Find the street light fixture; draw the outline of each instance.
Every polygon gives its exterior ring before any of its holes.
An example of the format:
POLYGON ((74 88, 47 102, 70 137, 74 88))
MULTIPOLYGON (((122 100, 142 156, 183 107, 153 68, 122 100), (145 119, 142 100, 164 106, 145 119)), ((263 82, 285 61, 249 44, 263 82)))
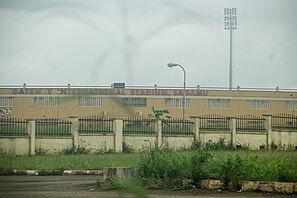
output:
POLYGON ((183 122, 185 122, 185 102, 186 104, 185 98, 186 90, 185 92, 186 78, 186 73, 184 67, 179 64, 175 63, 169 63, 166 65, 170 68, 175 67, 180 67, 183 71, 184 76, 183 91, 183 98, 182 102, 183 110, 183 122))

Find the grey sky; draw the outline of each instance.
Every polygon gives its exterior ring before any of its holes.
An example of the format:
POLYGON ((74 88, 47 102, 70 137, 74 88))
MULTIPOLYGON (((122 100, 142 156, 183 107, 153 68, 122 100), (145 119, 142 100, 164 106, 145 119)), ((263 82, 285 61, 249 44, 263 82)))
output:
POLYGON ((41 0, 0 0, 0 85, 12 85, 21 84, 25 82, 30 85, 66 85, 70 83, 74 85, 109 85, 115 82, 124 82, 129 85, 146 85, 181 86, 183 81, 182 71, 178 68, 169 68, 165 65, 169 62, 177 62, 185 67, 187 74, 187 86, 213 86, 228 87, 229 49, 229 32, 224 29, 224 15, 223 11, 225 7, 236 7, 238 12, 238 29, 234 33, 234 58, 233 85, 244 87, 266 87, 297 88, 297 0, 170 0, 41 0))

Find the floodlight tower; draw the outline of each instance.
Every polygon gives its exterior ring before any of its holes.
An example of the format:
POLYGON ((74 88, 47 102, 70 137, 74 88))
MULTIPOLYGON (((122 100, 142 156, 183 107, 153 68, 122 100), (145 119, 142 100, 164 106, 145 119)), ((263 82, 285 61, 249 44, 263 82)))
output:
POLYGON ((237 14, 236 8, 224 8, 224 13, 225 17, 224 18, 225 30, 229 30, 230 32, 230 54, 229 71, 229 90, 232 90, 232 85, 233 87, 232 80, 232 75, 233 57, 233 44, 232 31, 237 29, 237 18, 236 14, 237 14))

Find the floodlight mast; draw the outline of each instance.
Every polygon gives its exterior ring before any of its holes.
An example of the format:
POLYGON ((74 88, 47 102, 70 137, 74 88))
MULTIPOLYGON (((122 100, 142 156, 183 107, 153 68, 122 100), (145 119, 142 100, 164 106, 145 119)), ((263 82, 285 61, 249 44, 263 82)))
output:
POLYGON ((229 73, 229 90, 232 90, 233 85, 232 81, 233 81, 232 75, 233 69, 233 40, 232 31, 237 29, 237 18, 236 14, 237 14, 236 8, 225 8, 224 11, 225 19, 224 17, 225 28, 226 30, 230 30, 230 48, 229 73))

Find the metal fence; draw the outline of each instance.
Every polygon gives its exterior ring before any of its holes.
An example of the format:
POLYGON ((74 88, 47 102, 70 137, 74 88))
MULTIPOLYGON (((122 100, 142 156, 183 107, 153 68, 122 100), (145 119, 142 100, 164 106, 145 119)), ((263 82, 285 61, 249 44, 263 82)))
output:
POLYGON ((46 136, 64 137, 71 136, 71 122, 66 120, 60 120, 56 118, 48 118, 44 119, 37 119, 36 122, 36 135, 37 137, 46 136))
POLYGON ((229 131, 229 121, 228 117, 223 116, 219 115, 212 114, 210 115, 202 116, 198 117, 200 118, 199 129, 201 131, 229 131))
POLYGON ((162 121, 162 134, 167 135, 193 135, 194 123, 195 122, 187 120, 179 119, 165 119, 163 120, 162 121))
POLYGON ((264 117, 249 115, 245 115, 237 117, 236 118, 236 131, 243 132, 262 132, 266 130, 265 127, 265 119, 264 117))
POLYGON ((125 118, 123 121, 123 134, 137 134, 150 135, 155 134, 155 130, 156 122, 154 119, 144 118, 139 117, 136 117, 132 118, 125 118))
POLYGON ((16 118, 8 117, 1 117, 0 120, 0 135, 3 136, 28 136, 27 129, 27 121, 16 118))
POLYGON ((297 131, 297 116, 290 114, 283 113, 283 114, 272 115, 272 130, 290 130, 297 131))
POLYGON ((79 134, 102 134, 104 135, 109 134, 113 134, 113 119, 96 116, 88 116, 90 117, 79 118, 79 134))

